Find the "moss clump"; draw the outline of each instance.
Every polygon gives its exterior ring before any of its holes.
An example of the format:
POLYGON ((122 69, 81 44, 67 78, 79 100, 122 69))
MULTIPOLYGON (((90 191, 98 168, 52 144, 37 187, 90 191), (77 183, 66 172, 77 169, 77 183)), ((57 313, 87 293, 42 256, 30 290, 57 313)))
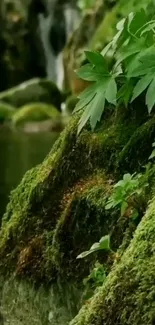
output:
POLYGON ((0 101, 3 101, 12 105, 16 107, 20 107, 26 104, 36 102, 41 102, 49 104, 53 104, 56 108, 60 109, 61 105, 61 100, 62 100, 60 91, 58 89, 54 83, 45 79, 32 79, 13 88, 6 91, 0 93, 0 101))
POLYGON ((145 216, 142 220, 136 231, 133 239, 129 247, 125 252, 121 260, 113 269, 109 275, 105 284, 93 298, 90 303, 81 310, 79 314, 71 323, 71 325, 99 325, 103 324, 108 325, 118 324, 139 325, 139 324, 150 325, 154 324, 155 317, 154 300, 155 293, 154 288, 155 259, 154 248, 155 216, 155 201, 154 199, 145 216))
POLYGON ((15 110, 16 109, 12 106, 3 102, 0 102, 0 123, 4 122, 5 121, 10 120, 15 110))
POLYGON ((123 149, 120 153, 119 158, 119 162, 118 167, 124 171, 134 171, 141 168, 143 164, 147 163, 150 155, 152 151, 152 143, 154 142, 155 136, 155 118, 153 117, 145 123, 138 128, 133 134, 123 149))
POLYGON ((22 124, 26 122, 33 121, 41 121, 50 119, 54 120, 55 119, 56 120, 60 118, 60 114, 58 110, 53 106, 48 104, 40 103, 30 103, 32 104, 28 104, 20 108, 13 114, 12 118, 12 122, 17 125, 18 124, 22 124))

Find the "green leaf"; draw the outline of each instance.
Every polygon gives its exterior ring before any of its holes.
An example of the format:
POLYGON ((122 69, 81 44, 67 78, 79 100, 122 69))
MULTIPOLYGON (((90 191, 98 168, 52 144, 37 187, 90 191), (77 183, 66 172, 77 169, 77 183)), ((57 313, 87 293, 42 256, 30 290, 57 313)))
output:
POLYGON ((93 98, 97 92, 97 86, 96 84, 92 84, 94 85, 90 86, 83 91, 78 97, 80 98, 79 102, 77 103, 73 112, 74 113, 79 111, 89 104, 90 102, 93 98))
POLYGON ((91 113, 91 111, 90 113, 91 108, 90 104, 92 104, 92 101, 86 108, 79 121, 78 127, 77 134, 79 134, 88 121, 90 117, 91 113))
POLYGON ((110 103, 114 105, 116 105, 116 100, 117 90, 117 86, 116 82, 114 78, 111 78, 109 81, 109 82, 106 89, 105 96, 106 100, 110 103))
POLYGON ((136 34, 136 36, 140 36, 140 32, 139 30, 147 21, 147 17, 145 12, 144 9, 141 9, 141 11, 135 13, 132 20, 129 24, 129 30, 132 34, 136 34))
POLYGON ((114 205, 113 201, 110 201, 109 203, 109 200, 105 207, 105 210, 109 210, 109 209, 113 208, 114 205))
POLYGON ((107 236, 103 236, 100 240, 99 242, 100 244, 100 249, 109 250, 110 250, 110 236, 109 235, 105 235, 107 236))
POLYGON ((125 104, 126 108, 128 104, 132 95, 133 90, 134 86, 133 80, 132 79, 128 79, 130 80, 127 80, 124 84, 119 90, 117 94, 117 100, 118 98, 120 103, 123 102, 125 104))
POLYGON ((84 258, 92 253, 91 251, 85 251, 83 252, 77 256, 77 259, 80 259, 84 258))
POLYGON ((96 81, 101 78, 103 74, 99 73, 101 72, 96 71, 95 66, 94 68, 91 64, 87 64, 83 66, 75 73, 78 75, 79 79, 80 78, 87 81, 96 81))
POLYGON ((110 250, 110 237, 111 236, 107 235, 103 237, 102 237, 99 242, 93 244, 89 250, 90 251, 85 251, 81 253, 81 254, 77 256, 77 259, 84 258, 89 255, 95 252, 102 250, 110 250))
POLYGON ((146 106, 147 104, 149 114, 150 114, 155 103, 155 78, 154 78, 149 87, 146 94, 146 106))
POLYGON ((91 109, 90 124, 93 131, 95 129, 97 122, 99 122, 101 119, 101 117, 103 113, 105 105, 105 96, 104 92, 102 93, 101 93, 97 95, 96 96, 94 101, 93 102, 93 107, 92 105, 91 109))
POLYGON ((96 67, 98 72, 109 74, 108 71, 106 62, 102 54, 98 52, 85 51, 86 56, 90 63, 96 67))
POLYGON ((133 91, 133 95, 131 101, 131 102, 135 100, 149 85, 151 82, 153 78, 152 76, 148 75, 145 76, 137 82, 137 83, 133 91))
POLYGON ((128 207, 128 203, 124 201, 123 201, 121 205, 121 216, 123 216, 126 211, 126 210, 128 207))
POLYGON ((86 108, 79 121, 78 130, 78 134, 80 133, 83 127, 84 127, 88 120, 90 120, 90 124, 93 131, 98 121, 100 121, 102 114, 104 110, 105 104, 105 93, 107 85, 109 82, 110 78, 108 77, 103 79, 100 82, 96 84, 97 89, 97 93, 95 95, 89 103, 89 104, 86 108))
POLYGON ((100 249, 100 244, 97 242, 95 243, 91 246, 90 251, 91 251, 94 250, 92 251, 100 249))
POLYGON ((113 43, 111 42, 107 44, 101 52, 101 55, 104 57, 108 52, 112 46, 113 43))

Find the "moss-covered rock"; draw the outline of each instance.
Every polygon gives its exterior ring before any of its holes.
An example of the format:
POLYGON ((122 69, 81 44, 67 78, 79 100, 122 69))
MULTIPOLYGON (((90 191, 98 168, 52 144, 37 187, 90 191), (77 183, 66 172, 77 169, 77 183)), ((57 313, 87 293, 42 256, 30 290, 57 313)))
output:
POLYGON ((61 94, 56 85, 52 83, 52 82, 45 79, 33 79, 23 83, 18 86, 8 90, 0 93, 0 101, 2 101, 10 104, 16 107, 20 107, 26 104, 32 103, 35 102, 40 102, 54 105, 54 106, 60 110, 62 98, 61 99, 61 94))
POLYGON ((28 104, 20 108, 13 114, 12 119, 13 124, 17 125, 21 124, 20 125, 30 121, 42 121, 50 119, 54 120, 58 120, 60 117, 61 116, 59 111, 53 106, 48 104, 40 103, 30 103, 32 104, 28 104))
POLYGON ((0 123, 3 123, 5 121, 11 120, 13 113, 14 115, 15 110, 16 109, 12 106, 3 102, 0 102, 0 123))
POLYGON ((120 261, 114 267, 103 286, 99 291, 92 299, 89 304, 85 305, 76 318, 71 323, 71 325, 102 325, 100 324, 109 325, 117 324, 124 325, 140 325, 138 324, 150 325, 154 324, 155 317, 154 298, 155 293, 154 290, 155 256, 154 252, 155 212, 155 202, 154 198, 152 203, 137 229, 129 247, 125 252, 120 261))
MULTIPOLYGON (((124 236, 123 234, 129 225, 126 219, 122 222, 117 222, 118 218, 118 214, 112 216, 105 213, 105 201, 110 187, 110 183, 123 173, 126 166, 121 169, 118 173, 119 156, 123 149, 132 138, 134 133, 142 128, 141 124, 144 124, 144 116, 141 115, 138 120, 134 118, 135 110, 133 110, 127 120, 123 117, 111 115, 107 112, 107 116, 95 132, 90 132, 88 126, 77 138, 77 128, 78 116, 73 117, 68 126, 64 131, 48 156, 41 165, 27 172, 18 188, 12 192, 9 204, 3 220, 0 238, 0 270, 6 273, 15 271, 18 275, 27 276, 36 280, 45 279, 49 281, 58 274, 62 274, 62 266, 66 271, 66 277, 76 276, 78 270, 80 277, 90 265, 90 259, 86 268, 81 269, 79 263, 76 259, 77 254, 87 249, 91 241, 99 240, 98 234, 102 236, 108 232, 112 233, 112 241, 116 250, 122 242, 124 236), (120 234, 117 240, 116 231, 120 234)), ((147 131, 146 136, 150 145, 150 154, 152 140, 147 131)), ((139 161, 135 161, 134 169, 139 166, 139 161)), ((153 123, 153 119, 146 123, 153 123)), ((142 164, 145 157, 141 157, 142 164)), ((132 145, 136 147, 136 142, 132 145)))

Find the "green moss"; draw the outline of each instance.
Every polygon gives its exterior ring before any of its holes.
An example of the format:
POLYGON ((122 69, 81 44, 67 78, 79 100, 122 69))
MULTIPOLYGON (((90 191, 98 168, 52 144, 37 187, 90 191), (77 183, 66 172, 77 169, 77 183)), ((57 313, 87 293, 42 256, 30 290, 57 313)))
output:
POLYGON ((4 122, 5 121, 10 120, 14 112, 15 108, 12 106, 3 102, 0 102, 0 122, 4 122))
MULTIPOLYGON (((128 220, 117 224, 117 218, 113 215, 107 217, 104 210, 108 180, 117 177, 117 165, 119 154, 130 140, 133 134, 140 122, 131 116, 127 121, 122 118, 118 118, 113 115, 109 116, 107 111, 106 119, 100 124, 95 132, 91 132, 88 125, 77 138, 77 123, 80 115, 74 116, 60 137, 47 157, 41 165, 27 172, 19 186, 11 193, 10 202, 3 220, 0 236, 0 267, 5 273, 14 271, 18 272, 18 274, 40 279, 50 279, 55 275, 62 272, 62 267, 66 269, 66 276, 74 275, 74 269, 80 270, 79 264, 77 264, 76 257, 82 250, 86 250, 94 240, 98 240, 99 229, 101 229, 101 236, 110 230, 115 233, 116 229, 120 233, 119 240, 113 234, 113 244, 117 249, 123 240, 123 232, 128 226, 128 220), (39 239, 38 251, 36 251, 36 243, 39 239), (88 241, 86 237, 88 234, 87 226, 90 231, 88 241), (107 174, 106 180, 101 174, 105 175, 105 171, 107 174), (107 229, 107 220, 109 225, 114 225, 107 229), (40 272, 36 272, 36 264, 39 271, 40 272), (87 218, 87 209, 90 213, 87 218), (79 190, 82 185, 82 192, 79 190), (110 172, 113 176, 108 176, 110 172)), ((121 171, 123 174, 124 165, 121 171)))
POLYGON ((154 286, 155 261, 154 246, 155 218, 155 201, 153 198, 153 201, 145 216, 142 220, 136 231, 133 239, 129 247, 125 252, 121 259, 121 261, 116 264, 109 275, 105 284, 93 298, 90 303, 83 307, 79 314, 70 324, 73 325, 99 325, 103 324, 108 325, 118 324, 139 325, 139 324, 150 325, 154 324, 155 315, 154 302, 155 293, 154 286))
POLYGON ((26 104, 34 102, 41 102, 49 104, 53 104, 56 108, 60 109, 61 104, 61 100, 62 100, 60 91, 58 89, 54 83, 45 79, 33 79, 28 81, 6 91, 0 93, 0 101, 3 101, 12 105, 16 107, 20 107, 26 104))
POLYGON ((126 171, 134 171, 141 168, 143 164, 147 163, 150 155, 152 151, 152 143, 154 142, 155 136, 155 118, 152 118, 145 123, 136 130, 131 137, 120 153, 119 158, 119 162, 118 167, 122 169, 123 169, 124 173, 126 171))
POLYGON ((42 103, 30 103, 20 108, 13 114, 12 118, 12 122, 17 125, 18 124, 22 124, 29 121, 41 121, 51 119, 53 120, 54 119, 56 120, 60 118, 60 114, 57 109, 53 106, 48 104, 42 103))

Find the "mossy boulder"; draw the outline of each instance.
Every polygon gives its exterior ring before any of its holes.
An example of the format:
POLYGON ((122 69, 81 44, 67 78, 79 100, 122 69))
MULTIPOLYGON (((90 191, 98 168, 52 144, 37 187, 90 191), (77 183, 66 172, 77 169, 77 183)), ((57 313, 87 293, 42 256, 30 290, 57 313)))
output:
POLYGON ((140 325, 138 324, 150 325, 154 324, 155 316, 154 300, 155 292, 154 286, 155 276, 155 257, 154 250, 155 242, 154 238, 155 228, 155 200, 154 198, 149 208, 138 227, 136 231, 133 239, 119 262, 115 264, 105 283, 88 304, 83 307, 79 314, 70 324, 73 325, 102 325, 100 324, 109 325, 117 324, 126 325, 140 325))
POLYGON ((28 104, 18 109, 12 116, 12 120, 13 124, 17 125, 21 125, 27 122, 42 121, 50 119, 54 121, 60 119, 60 112, 53 106, 49 104, 39 103, 30 103, 32 104, 28 104))
POLYGON ((20 276, 32 278, 36 281, 50 281, 65 271, 65 277, 75 278, 78 274, 79 278, 83 276, 91 264, 91 258, 83 269, 76 257, 79 253, 88 249, 90 243, 99 239, 99 235, 111 233, 113 246, 118 249, 122 242, 130 223, 128 219, 120 220, 119 214, 106 214, 105 209, 105 202, 111 188, 110 184, 120 178, 126 169, 127 165, 118 170, 120 156, 124 149, 131 140, 134 134, 141 133, 143 128, 143 135, 133 142, 133 150, 138 149, 146 137, 147 146, 144 150, 140 160, 135 160, 133 170, 142 166, 146 155, 150 155, 152 150, 151 146, 153 137, 155 133, 150 136, 148 131, 149 125, 155 123, 153 117, 148 119, 147 115, 141 114, 137 120, 135 116, 135 110, 133 109, 128 117, 117 114, 107 114, 95 132, 91 132, 88 125, 78 137, 77 134, 77 125, 80 115, 74 116, 42 164, 27 172, 19 186, 12 193, 2 224, 0 236, 0 270, 6 274, 14 272, 20 276), (147 127, 143 127, 146 122, 147 127))
POLYGON ((26 104, 32 103, 35 102, 40 102, 54 105, 56 108, 60 110, 62 97, 60 92, 55 84, 54 85, 51 81, 44 79, 33 79, 23 83, 18 86, 8 90, 0 93, 0 101, 2 101, 12 105, 16 107, 20 107, 26 104))
POLYGON ((16 109, 12 106, 3 102, 0 102, 0 123, 3 123, 5 121, 11 120, 13 113, 14 115, 15 110, 16 109))

